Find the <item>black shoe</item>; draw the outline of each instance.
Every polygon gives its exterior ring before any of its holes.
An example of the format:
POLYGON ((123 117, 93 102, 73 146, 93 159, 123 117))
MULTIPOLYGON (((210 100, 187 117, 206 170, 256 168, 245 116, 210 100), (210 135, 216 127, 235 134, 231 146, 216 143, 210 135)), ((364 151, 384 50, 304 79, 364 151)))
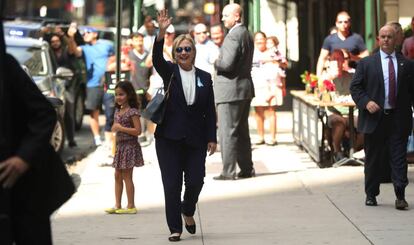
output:
POLYGON ((377 201, 375 197, 367 196, 366 198, 365 205, 368 206, 377 206, 377 201))
POLYGON ((70 148, 77 147, 77 143, 74 141, 70 141, 68 144, 70 148))
POLYGON ((406 200, 404 199, 397 199, 395 202, 395 208, 399 210, 406 210, 408 208, 408 204, 406 200))
POLYGON ((235 177, 229 177, 221 175, 213 177, 214 180, 235 180, 235 177))
POLYGON ((264 145, 265 143, 265 141, 263 140, 261 140, 253 144, 256 145, 264 145))
POLYGON ((242 179, 243 178, 248 178, 255 177, 255 170, 253 169, 248 173, 241 171, 237 174, 237 177, 242 179))
POLYGON ((196 232, 196 225, 193 217, 186 216, 183 214, 184 221, 186 230, 191 234, 195 234, 196 232), (192 225, 187 225, 186 220, 186 218, 190 218, 193 219, 194 224, 192 225))
POLYGON ((180 236, 182 235, 179 233, 174 233, 172 234, 168 237, 168 240, 171 242, 177 242, 181 240, 180 236))

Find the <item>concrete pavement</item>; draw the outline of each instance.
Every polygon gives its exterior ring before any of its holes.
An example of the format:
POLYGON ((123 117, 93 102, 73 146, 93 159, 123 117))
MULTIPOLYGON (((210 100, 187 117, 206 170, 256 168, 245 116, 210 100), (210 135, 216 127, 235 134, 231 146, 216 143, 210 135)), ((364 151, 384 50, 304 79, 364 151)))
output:
MULTIPOLYGON (((393 188, 391 184, 381 184, 381 193, 378 199, 379 207, 368 207, 364 206, 363 175, 363 167, 318 168, 305 152, 301 151, 293 142, 291 135, 291 112, 279 112, 278 117, 278 146, 255 146, 253 152, 257 177, 233 181, 214 181, 212 177, 219 174, 221 169, 221 158, 219 152, 207 158, 207 173, 204 186, 196 213, 197 231, 196 235, 191 235, 184 230, 181 243, 188 244, 230 245, 235 244, 375 244, 414 244, 414 210, 402 211, 395 210, 393 188)), ((163 193, 161 179, 153 144, 143 149, 146 166, 134 169, 134 180, 136 191, 136 204, 139 212, 135 215, 107 215, 103 210, 114 205, 113 177, 114 169, 100 165, 109 161, 105 148, 99 148, 76 166, 72 173, 79 185, 78 192, 52 217, 54 244, 135 244, 146 245, 171 244, 167 239, 169 232, 165 221, 163 193)), ((406 197, 410 207, 414 209, 414 189, 410 183, 406 191, 406 197)), ((409 181, 414 182, 414 169, 411 165, 409 169, 409 181)), ((251 121, 253 142, 257 139, 254 130, 254 121, 251 121)))

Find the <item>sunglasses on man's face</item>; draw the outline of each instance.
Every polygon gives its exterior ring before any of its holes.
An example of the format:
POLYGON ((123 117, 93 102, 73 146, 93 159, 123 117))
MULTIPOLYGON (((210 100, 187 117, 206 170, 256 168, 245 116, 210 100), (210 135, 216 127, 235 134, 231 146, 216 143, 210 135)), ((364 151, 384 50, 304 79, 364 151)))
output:
POLYGON ((185 46, 187 47, 177 47, 176 50, 177 53, 182 53, 183 51, 183 50, 188 53, 192 51, 192 48, 189 46, 185 46))

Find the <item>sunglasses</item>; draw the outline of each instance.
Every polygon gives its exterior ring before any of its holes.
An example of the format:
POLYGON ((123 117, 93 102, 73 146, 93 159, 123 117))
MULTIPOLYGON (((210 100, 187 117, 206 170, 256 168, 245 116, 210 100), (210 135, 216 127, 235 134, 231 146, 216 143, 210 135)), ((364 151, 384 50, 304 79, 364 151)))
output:
POLYGON ((195 32, 196 35, 205 34, 209 33, 206 31, 202 31, 204 32, 195 32))
POLYGON ((174 50, 178 53, 182 53, 183 51, 183 50, 187 52, 188 53, 192 51, 192 48, 188 46, 184 47, 178 47, 174 50))

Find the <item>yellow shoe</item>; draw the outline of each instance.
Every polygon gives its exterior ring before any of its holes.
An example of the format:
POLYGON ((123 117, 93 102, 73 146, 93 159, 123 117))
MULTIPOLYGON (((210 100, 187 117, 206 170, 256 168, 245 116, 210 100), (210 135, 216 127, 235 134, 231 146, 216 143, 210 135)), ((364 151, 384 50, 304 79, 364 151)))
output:
POLYGON ((118 214, 135 214, 137 213, 137 209, 135 208, 127 208, 125 209, 119 209, 115 210, 115 213, 118 214))
POLYGON ((104 211, 109 214, 115 214, 117 210, 121 210, 120 209, 113 207, 111 208, 105 209, 104 211))

